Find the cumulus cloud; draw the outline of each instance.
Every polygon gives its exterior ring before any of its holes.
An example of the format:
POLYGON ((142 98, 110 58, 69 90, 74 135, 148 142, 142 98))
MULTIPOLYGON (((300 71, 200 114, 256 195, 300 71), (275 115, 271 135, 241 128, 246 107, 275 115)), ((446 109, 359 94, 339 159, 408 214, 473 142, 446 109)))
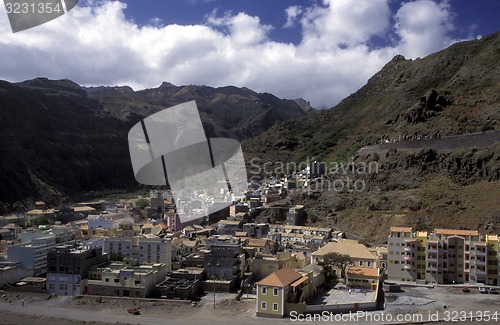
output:
POLYGON ((398 11, 396 15, 396 23, 395 27, 396 31, 401 38, 401 41, 398 47, 402 54, 409 57, 420 57, 436 51, 448 46, 455 41, 447 35, 454 29, 449 3, 446 1, 439 3, 429 0, 421 0, 419 1, 404 3, 398 11))
POLYGON ((301 6, 289 6, 285 11, 287 18, 287 20, 283 27, 284 28, 289 28, 294 26, 298 16, 303 12, 301 6))
POLYGON ((287 20, 285 27, 295 24, 301 28, 302 38, 299 44, 283 43, 270 39, 269 34, 274 27, 262 23, 259 17, 242 13, 210 13, 203 24, 189 25, 164 24, 161 20, 154 18, 145 26, 139 26, 124 15, 126 4, 116 1, 96 1, 77 7, 64 16, 41 26, 15 34, 11 33, 5 12, 0 13, 0 79, 18 81, 40 76, 52 78, 68 78, 84 85, 129 85, 137 89, 156 87, 164 80, 177 84, 204 84, 212 86, 245 86, 257 91, 273 93, 284 98, 303 97, 319 108, 330 107, 359 88, 393 56, 400 53, 408 57, 423 56, 453 43, 449 33, 453 28, 451 8, 447 2, 420 0, 404 3, 396 13, 391 13, 388 3, 393 0, 324 0, 321 4, 308 7, 291 7, 286 10, 287 20), (392 33, 399 38, 393 42, 374 47, 372 41, 374 37, 383 39, 392 33))

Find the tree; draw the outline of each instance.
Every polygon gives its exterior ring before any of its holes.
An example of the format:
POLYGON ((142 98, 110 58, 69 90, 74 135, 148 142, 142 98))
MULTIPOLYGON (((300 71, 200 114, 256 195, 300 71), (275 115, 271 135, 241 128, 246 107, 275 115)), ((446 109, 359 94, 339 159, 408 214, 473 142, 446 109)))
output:
POLYGON ((149 201, 147 199, 143 198, 142 199, 138 199, 135 203, 135 206, 141 208, 139 209, 143 209, 145 208, 149 205, 149 201))
POLYGON ((340 277, 345 278, 347 267, 353 263, 352 258, 348 255, 332 252, 325 255, 324 260, 321 264, 326 272, 336 273, 336 269, 340 270, 340 277))

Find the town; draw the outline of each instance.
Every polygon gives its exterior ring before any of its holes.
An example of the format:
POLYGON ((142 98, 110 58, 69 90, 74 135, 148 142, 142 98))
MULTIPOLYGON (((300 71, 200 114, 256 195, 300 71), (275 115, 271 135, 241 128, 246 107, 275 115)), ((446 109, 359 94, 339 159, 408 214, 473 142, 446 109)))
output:
MULTIPOLYGON (((123 199, 82 202, 69 207, 50 208, 42 201, 35 202, 27 212, 0 216, 1 255, 0 270, 0 287, 6 292, 31 292, 46 293, 57 296, 124 297, 140 300, 144 298, 168 301, 209 301, 212 293, 231 293, 236 301, 251 296, 255 301, 255 316, 259 318, 282 318, 294 315, 310 315, 328 312, 335 314, 384 310, 388 293, 401 291, 401 286, 408 285, 422 286, 453 285, 463 292, 476 288, 483 293, 496 294, 500 276, 499 236, 471 230, 437 229, 426 231, 403 227, 391 227, 386 243, 375 246, 339 228, 308 226, 307 213, 302 205, 289 206, 285 219, 278 223, 256 222, 254 215, 256 210, 269 208, 269 203, 284 197, 297 186, 288 178, 265 183, 242 199, 207 216, 195 213, 206 202, 195 198, 190 201, 175 202, 171 191, 151 190, 149 195, 123 199)), ((132 307, 131 313, 141 313, 132 307)))

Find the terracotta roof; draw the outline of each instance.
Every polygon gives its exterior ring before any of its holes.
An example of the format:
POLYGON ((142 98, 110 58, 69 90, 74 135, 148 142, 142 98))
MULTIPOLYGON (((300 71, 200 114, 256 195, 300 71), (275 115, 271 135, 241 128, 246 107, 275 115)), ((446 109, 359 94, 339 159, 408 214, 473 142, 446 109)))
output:
POLYGON ((435 234, 452 235, 466 236, 470 235, 472 236, 476 236, 479 234, 477 230, 464 230, 446 229, 435 229, 435 234))
POLYGON ((288 267, 285 267, 274 272, 257 283, 257 285, 261 285, 279 287, 284 287, 289 285, 303 277, 303 275, 296 271, 288 267))
POLYGON ((371 277, 378 277, 379 275, 379 269, 377 268, 354 268, 352 267, 347 270, 347 274, 353 275, 357 275, 371 277))
POLYGON ((410 227, 391 227, 390 230, 392 232, 412 232, 412 228, 410 227))
POLYGON ((262 247, 266 246, 269 241, 269 239, 265 238, 250 238, 247 243, 246 245, 248 246, 255 247, 262 247))
POLYGON ((302 277, 291 284, 292 287, 295 287, 303 283, 309 279, 310 278, 306 276, 302 276, 302 277))
POLYGON ((348 255, 352 258, 357 259, 375 259, 376 257, 369 250, 366 246, 357 242, 353 241, 342 241, 340 242, 331 242, 311 254, 314 256, 323 256, 329 253, 335 253, 339 254, 348 255))

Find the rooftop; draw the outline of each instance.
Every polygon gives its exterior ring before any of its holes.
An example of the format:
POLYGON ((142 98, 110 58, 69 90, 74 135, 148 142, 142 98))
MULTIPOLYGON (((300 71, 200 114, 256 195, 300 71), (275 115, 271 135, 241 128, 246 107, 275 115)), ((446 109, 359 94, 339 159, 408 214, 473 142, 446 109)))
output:
POLYGON ((274 272, 257 283, 257 285, 261 285, 279 287, 284 287, 290 285, 305 276, 294 270, 288 267, 285 267, 274 272))
POLYGON ((345 240, 346 241, 335 242, 331 242, 316 251, 311 254, 314 256, 322 256, 326 255, 330 253, 335 253, 339 254, 348 255, 352 258, 365 259, 374 259, 375 257, 366 246, 355 241, 345 240))
POLYGON ((357 268, 352 267, 348 269, 347 274, 350 275, 357 275, 371 277, 378 277, 379 275, 379 269, 377 268, 361 268, 359 267, 357 268))
POLYGON ((412 228, 410 227, 391 227, 390 230, 392 232, 412 232, 412 228))
POLYGON ((446 229, 435 229, 435 234, 451 235, 468 236, 475 236, 479 235, 478 231, 476 230, 466 230, 446 229))

